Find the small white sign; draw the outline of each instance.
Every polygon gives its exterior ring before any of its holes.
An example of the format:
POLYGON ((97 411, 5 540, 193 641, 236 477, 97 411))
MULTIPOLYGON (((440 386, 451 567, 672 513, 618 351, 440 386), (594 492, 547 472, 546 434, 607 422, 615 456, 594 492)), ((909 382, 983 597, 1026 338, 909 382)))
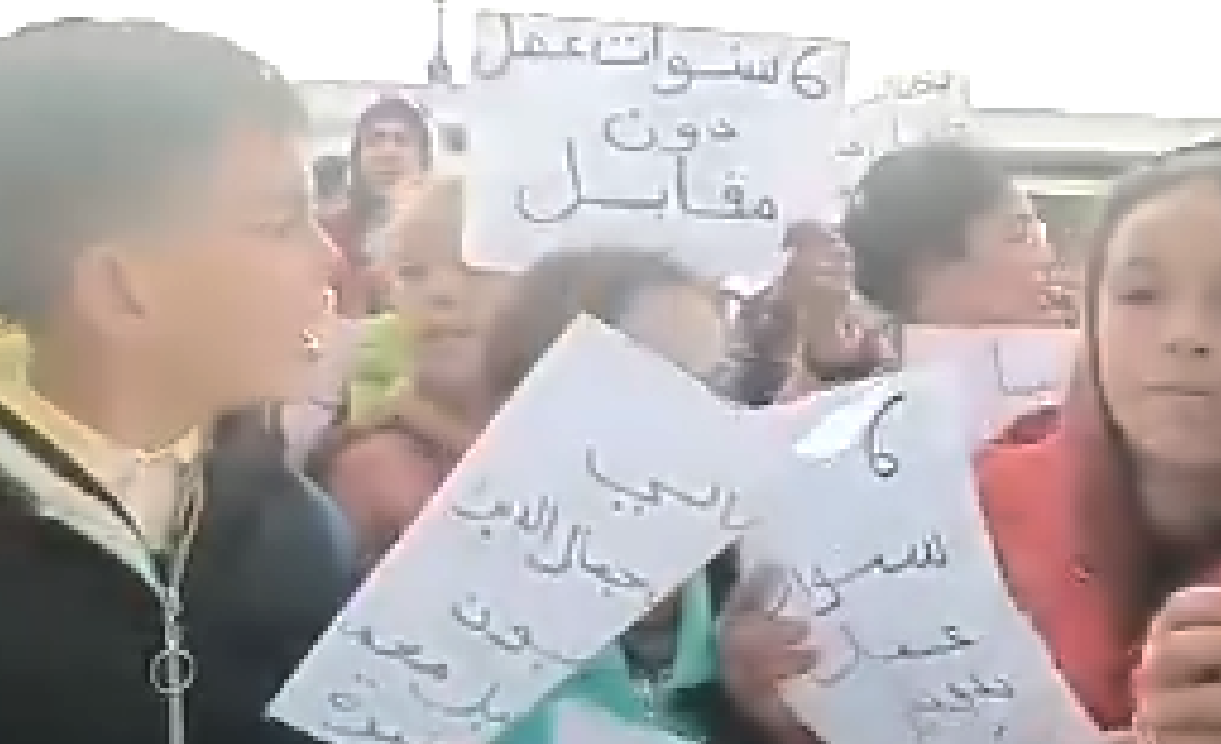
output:
POLYGON ((838 154, 846 192, 850 192, 871 164, 884 154, 906 146, 932 141, 960 139, 969 132, 971 112, 966 78, 949 70, 890 77, 885 80, 881 92, 848 108, 845 134, 838 154))
POLYGON ((502 269, 523 269, 541 255, 559 250, 636 249, 667 252, 699 273, 717 278, 735 274, 755 276, 774 270, 786 222, 821 216, 836 202, 839 184, 833 173, 844 100, 847 43, 835 40, 795 38, 779 34, 740 34, 669 26, 556 18, 548 16, 483 13, 477 18, 476 57, 468 90, 470 151, 467 258, 471 263, 502 269))
POLYGON ((492 739, 552 689, 753 524, 752 503, 771 488, 765 481, 783 468, 784 449, 742 434, 739 414, 679 370, 593 320, 582 317, 546 355, 412 527, 332 625, 272 703, 269 714, 323 741, 351 744, 373 740, 415 742, 492 739))
POLYGON ((812 641, 820 651, 818 665, 809 675, 788 685, 784 697, 799 717, 831 744, 950 744, 1071 742, 1081 744, 1098 741, 1100 736, 1060 678, 1040 638, 1011 601, 996 562, 990 538, 978 508, 968 448, 952 422, 961 410, 959 398, 943 388, 945 382, 921 370, 890 378, 884 398, 863 397, 857 405, 870 410, 859 444, 834 460, 796 463, 771 508, 784 519, 767 519, 742 545, 752 560, 771 559, 786 567, 787 585, 777 601, 784 613, 808 618, 813 622, 812 641))
POLYGON ((1067 388, 1080 338, 1078 330, 1054 328, 960 328, 925 326, 910 326, 905 329, 902 349, 905 365, 939 364, 959 378, 968 397, 968 437, 977 444, 995 437, 1018 416, 1042 405, 1053 405, 1060 402, 1067 388))

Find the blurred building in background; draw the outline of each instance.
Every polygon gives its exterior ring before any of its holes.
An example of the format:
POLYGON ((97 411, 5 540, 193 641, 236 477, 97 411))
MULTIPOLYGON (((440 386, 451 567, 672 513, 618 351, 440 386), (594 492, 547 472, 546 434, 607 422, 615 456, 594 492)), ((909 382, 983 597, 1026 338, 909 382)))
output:
POLYGON ((1092 219, 1098 196, 1105 190, 1107 181, 1134 164, 1157 153, 1221 134, 1221 119, 1170 119, 1138 114, 1077 114, 1050 110, 975 109, 972 113, 976 142, 1000 153, 1025 190, 1031 194, 1049 231, 1049 237, 1059 247, 1070 249, 1079 244, 1092 219))

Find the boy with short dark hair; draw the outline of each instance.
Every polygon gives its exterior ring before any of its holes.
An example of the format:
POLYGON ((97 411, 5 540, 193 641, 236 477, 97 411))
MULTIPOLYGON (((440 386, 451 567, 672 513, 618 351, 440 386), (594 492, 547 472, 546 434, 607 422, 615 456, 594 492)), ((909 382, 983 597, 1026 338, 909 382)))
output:
POLYGON ((264 707, 345 598, 356 571, 350 541, 331 504, 273 458, 240 458, 210 447, 207 424, 223 411, 258 401, 293 396, 307 378, 310 358, 302 337, 320 318, 330 255, 313 222, 304 147, 305 114, 291 87, 271 66, 224 40, 151 23, 70 19, 26 28, 0 41, 0 315, 23 326, 33 351, 27 372, 0 392, 0 584, 5 592, 0 618, 0 740, 10 744, 86 741, 96 744, 257 744, 303 740, 293 732, 263 719, 264 707))

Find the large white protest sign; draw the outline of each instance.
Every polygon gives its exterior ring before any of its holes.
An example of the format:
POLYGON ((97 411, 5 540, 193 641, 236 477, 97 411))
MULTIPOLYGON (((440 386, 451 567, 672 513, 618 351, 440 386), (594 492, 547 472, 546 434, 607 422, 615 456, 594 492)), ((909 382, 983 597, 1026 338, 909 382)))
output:
POLYGON ((318 643, 270 707, 270 714, 322 740, 332 742, 489 740, 597 652, 754 522, 750 507, 779 468, 782 449, 743 435, 738 413, 674 367, 594 321, 581 318, 539 364, 420 517, 318 643))
POLYGON ((848 108, 839 156, 844 188, 849 193, 872 163, 882 155, 905 146, 933 141, 962 138, 969 131, 970 109, 966 77, 946 70, 891 77, 886 79, 879 93, 848 108))
POLYGON ((795 712, 831 744, 977 744, 985 742, 1090 744, 1099 736, 1059 677, 1046 650, 1026 618, 1012 604, 995 559, 994 550, 978 508, 968 448, 953 420, 962 402, 927 370, 891 377, 885 398, 862 397, 860 405, 870 408, 858 444, 834 460, 796 464, 769 508, 784 518, 765 520, 742 547, 754 561, 766 557, 787 567, 783 611, 812 619, 812 640, 821 652, 815 670, 786 687, 785 698, 795 712))
POLYGON ((468 262, 500 268, 520 268, 552 250, 601 248, 665 250, 695 270, 711 276, 764 274, 778 262, 784 224, 796 219, 821 216, 833 205, 839 185, 833 174, 843 103, 847 44, 839 41, 675 28, 657 24, 629 24, 539 16, 484 13, 477 19, 476 56, 468 91, 470 160, 466 246, 468 262))
POLYGON ((961 328, 922 326, 905 327, 902 347, 904 364, 910 366, 933 363, 940 364, 959 377, 968 398, 968 435, 972 442, 985 441, 994 437, 1017 416, 1039 406, 1058 403, 1066 390, 1080 336, 1078 330, 1057 328, 961 328))

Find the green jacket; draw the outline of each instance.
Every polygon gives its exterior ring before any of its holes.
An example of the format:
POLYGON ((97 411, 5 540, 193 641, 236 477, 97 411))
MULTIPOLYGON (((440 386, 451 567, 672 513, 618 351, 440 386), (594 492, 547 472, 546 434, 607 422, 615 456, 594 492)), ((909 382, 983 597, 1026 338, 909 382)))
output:
POLYGON ((355 360, 349 380, 348 391, 349 417, 354 420, 361 420, 376 412, 378 408, 390 401, 410 383, 411 355, 411 334, 405 323, 396 315, 390 314, 367 320, 367 330, 355 360))
POLYGON ((556 726, 556 705, 560 700, 584 702, 608 711, 634 726, 660 729, 693 742, 701 741, 708 735, 707 724, 696 712, 679 710, 682 692, 715 681, 718 675, 716 636, 708 582, 702 572, 684 586, 678 627, 679 637, 676 657, 669 680, 659 686, 655 700, 636 689, 630 676, 626 657, 616 640, 564 682, 528 714, 495 740, 495 744, 552 744, 556 726))

